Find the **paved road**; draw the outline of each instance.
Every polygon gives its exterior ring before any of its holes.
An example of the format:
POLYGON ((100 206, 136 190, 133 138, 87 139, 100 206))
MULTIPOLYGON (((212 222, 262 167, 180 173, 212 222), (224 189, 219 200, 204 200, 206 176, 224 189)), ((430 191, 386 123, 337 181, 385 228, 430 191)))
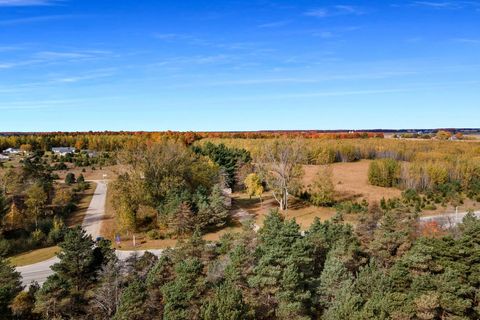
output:
MULTIPOLYGON (((467 213, 468 212, 461 212, 457 213, 453 213, 440 215, 428 216, 420 217, 419 219, 420 223, 426 223, 431 222, 433 221, 437 223, 441 226, 446 228, 453 227, 462 222, 463 219, 467 213)), ((480 218, 480 211, 478 211, 474 213, 476 217, 480 218)))
MULTIPOLYGON (((94 240, 100 236, 101 224, 105 210, 107 182, 98 180, 93 182, 97 182, 97 186, 85 216, 82 226, 86 231, 94 240)), ((41 286, 53 272, 50 268, 52 265, 59 261, 57 257, 54 258, 34 264, 16 268, 17 271, 21 273, 22 277, 22 281, 25 286, 30 285, 33 281, 37 281, 41 286)), ((134 253, 141 255, 145 252, 145 250, 131 251, 118 251, 117 249, 116 254, 119 259, 125 260, 134 253)), ((162 250, 147 250, 150 252, 158 256, 162 253, 162 250)))
POLYGON ((97 186, 85 216, 82 224, 82 228, 86 231, 87 234, 91 235, 94 240, 100 236, 101 224, 105 210, 107 187, 107 182, 102 180, 97 181, 93 181, 97 183, 97 186))

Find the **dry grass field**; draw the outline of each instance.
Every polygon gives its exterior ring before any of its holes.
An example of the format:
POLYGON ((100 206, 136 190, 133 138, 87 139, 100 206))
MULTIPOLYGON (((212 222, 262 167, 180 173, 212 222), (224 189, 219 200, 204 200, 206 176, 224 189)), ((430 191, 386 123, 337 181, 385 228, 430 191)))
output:
POLYGON ((54 172, 59 175, 59 180, 64 180, 67 173, 74 173, 77 178, 82 173, 85 179, 86 180, 101 180, 105 179, 112 180, 118 175, 119 170, 121 170, 121 166, 116 165, 112 166, 108 166, 92 170, 91 167, 80 168, 69 165, 69 170, 58 170, 54 172), (82 172, 84 168, 85 172, 82 172), (104 174, 106 176, 104 179, 104 174))
MULTIPOLYGON (((331 208, 323 208, 312 206, 305 202, 291 196, 290 201, 290 207, 287 211, 283 212, 285 218, 290 219, 294 218, 299 225, 305 230, 309 227, 316 217, 323 221, 328 219, 335 215, 335 209, 331 208)), ((235 193, 233 196, 233 203, 235 207, 240 208, 248 212, 252 217, 252 218, 258 226, 263 226, 263 224, 265 217, 271 209, 279 208, 277 203, 271 194, 267 193, 264 194, 262 204, 258 198, 253 198, 251 199, 246 195, 242 193, 235 193)))
MULTIPOLYGON (((337 201, 353 200, 360 201, 364 199, 370 203, 374 202, 378 202, 383 198, 387 199, 401 196, 401 190, 394 188, 388 188, 373 186, 368 183, 368 172, 371 161, 369 160, 362 160, 362 161, 346 163, 336 163, 331 165, 333 174, 333 181, 336 193, 335 197, 337 201)), ((311 184, 319 170, 320 166, 312 165, 303 166, 305 173, 303 182, 305 186, 311 184)))
POLYGON ((8 259, 11 265, 18 267, 32 264, 47 260, 54 257, 59 250, 59 246, 54 246, 52 247, 44 248, 35 250, 17 255, 12 257, 8 259))

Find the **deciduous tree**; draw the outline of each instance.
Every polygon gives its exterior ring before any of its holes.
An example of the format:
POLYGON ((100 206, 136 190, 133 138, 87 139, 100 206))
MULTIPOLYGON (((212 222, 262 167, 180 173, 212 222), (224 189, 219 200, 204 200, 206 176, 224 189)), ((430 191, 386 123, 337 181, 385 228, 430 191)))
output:
POLYGON ((288 210, 288 201, 289 195, 294 193, 299 188, 300 180, 303 175, 303 171, 301 164, 304 157, 303 147, 299 140, 276 140, 271 143, 266 145, 263 149, 259 164, 268 186, 279 205, 281 210, 288 210))

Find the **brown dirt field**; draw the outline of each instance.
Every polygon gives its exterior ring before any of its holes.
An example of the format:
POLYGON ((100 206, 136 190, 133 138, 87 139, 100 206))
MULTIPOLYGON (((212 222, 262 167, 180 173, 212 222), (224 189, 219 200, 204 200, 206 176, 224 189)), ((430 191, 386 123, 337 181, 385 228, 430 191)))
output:
POLYGON ((106 174, 106 179, 111 180, 115 178, 118 174, 121 169, 121 167, 117 165, 114 166, 102 167, 102 169, 97 168, 96 170, 93 170, 89 167, 85 167, 85 172, 82 172, 82 168, 77 167, 66 170, 59 170, 53 172, 59 175, 59 180, 64 181, 65 177, 69 172, 74 173, 77 178, 82 173, 85 179, 86 180, 102 180, 104 179, 103 175, 106 174))
MULTIPOLYGON (((324 208, 312 206, 298 199, 291 197, 290 202, 290 208, 286 211, 282 212, 286 219, 295 219, 302 229, 307 229, 317 216, 322 221, 329 219, 335 215, 335 209, 331 208, 324 208)), ((274 198, 269 193, 265 193, 263 199, 263 203, 261 204, 258 198, 250 199, 246 194, 238 193, 233 194, 234 203, 233 201, 234 206, 241 208, 249 212, 254 218, 257 225, 262 226, 266 215, 267 215, 270 209, 278 208, 278 205, 274 198)))
POLYGON ((81 197, 81 201, 77 204, 77 208, 68 218, 65 224, 69 227, 75 226, 77 225, 81 225, 84 219, 87 210, 89 206, 97 185, 97 184, 93 182, 89 182, 90 188, 84 191, 81 197))
MULTIPOLYGON (((368 171, 371 160, 363 160, 358 162, 346 163, 336 163, 331 165, 333 173, 333 179, 336 195, 336 200, 352 200, 361 201, 364 199, 370 203, 374 202, 378 202, 384 197, 385 199, 397 197, 401 197, 401 190, 394 188, 388 188, 373 186, 368 183, 368 171)), ((320 167, 316 165, 308 165, 303 167, 305 172, 304 180, 304 184, 307 185, 311 184, 320 167)))

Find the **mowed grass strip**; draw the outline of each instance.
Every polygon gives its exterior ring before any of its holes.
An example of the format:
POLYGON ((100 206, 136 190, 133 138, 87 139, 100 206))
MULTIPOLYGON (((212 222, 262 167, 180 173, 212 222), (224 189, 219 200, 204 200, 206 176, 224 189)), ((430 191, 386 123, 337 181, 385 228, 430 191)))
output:
POLYGON ((8 258, 9 261, 13 266, 18 267, 29 265, 44 261, 54 257, 60 249, 58 246, 54 246, 35 250, 24 253, 8 258))

